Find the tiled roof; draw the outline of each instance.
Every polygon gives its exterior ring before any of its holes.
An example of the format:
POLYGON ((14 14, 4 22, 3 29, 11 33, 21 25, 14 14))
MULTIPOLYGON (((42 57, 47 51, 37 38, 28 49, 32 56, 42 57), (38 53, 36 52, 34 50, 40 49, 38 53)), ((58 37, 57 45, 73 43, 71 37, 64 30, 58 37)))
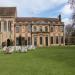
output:
POLYGON ((16 11, 16 7, 0 7, 0 16, 15 16, 16 11))
POLYGON ((22 22, 29 21, 27 22, 36 21, 40 21, 38 20, 43 21, 58 21, 60 19, 56 18, 44 18, 32 17, 17 17, 15 21, 18 22, 22 22))

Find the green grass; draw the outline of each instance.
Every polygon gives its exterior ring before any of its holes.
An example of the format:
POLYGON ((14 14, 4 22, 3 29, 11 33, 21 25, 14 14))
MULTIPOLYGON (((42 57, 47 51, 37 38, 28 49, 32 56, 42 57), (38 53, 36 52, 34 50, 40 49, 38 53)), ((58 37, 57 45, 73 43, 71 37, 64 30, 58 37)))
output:
POLYGON ((71 47, 58 47, 44 48, 40 48, 30 51, 26 53, 20 53, 6 54, 0 53, 0 75, 75 75, 75 46, 71 47))

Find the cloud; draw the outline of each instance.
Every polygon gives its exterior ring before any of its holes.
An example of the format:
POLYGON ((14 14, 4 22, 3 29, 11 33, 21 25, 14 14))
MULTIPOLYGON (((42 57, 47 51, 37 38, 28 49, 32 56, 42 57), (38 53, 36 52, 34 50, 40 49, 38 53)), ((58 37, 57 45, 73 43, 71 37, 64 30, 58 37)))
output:
POLYGON ((72 12, 71 8, 70 10, 70 5, 66 4, 68 1, 69 0, 0 0, 0 6, 13 6, 17 7, 17 12, 18 16, 23 16, 27 17, 25 16, 29 17, 27 16, 31 17, 29 16, 33 17, 37 15, 39 16, 39 13, 41 17, 41 14, 43 18, 43 15, 46 15, 47 13, 45 13, 42 15, 41 13, 48 10, 48 13, 51 13, 48 15, 51 16, 55 16, 59 13, 60 14, 61 12, 62 16, 62 20, 65 24, 65 25, 73 23, 71 22, 73 21, 68 18, 71 16, 72 12), (58 12, 57 14, 53 14, 52 13, 55 13, 53 12, 58 12), (60 8, 59 10, 57 9, 60 8), (52 15, 50 15, 51 14, 52 14, 52 15))
POLYGON ((73 11, 71 8, 69 4, 65 4, 61 9, 60 12, 62 15, 62 21, 66 24, 64 25, 72 24, 72 18, 71 20, 73 11))
POLYGON ((69 4, 66 4, 60 11, 62 15, 66 17, 66 16, 69 17, 72 15, 73 10, 71 9, 69 4))
POLYGON ((15 6, 17 4, 13 1, 15 0, 0 0, 0 7, 8 6, 6 7, 11 6, 15 6))
MULTIPOLYGON (((33 16, 47 10, 50 10, 58 7, 59 5, 59 7, 63 4, 67 2, 67 0, 0 0, 0 6, 16 6, 18 11, 18 16, 33 16)), ((50 11, 50 13, 51 13, 51 12, 50 11)))
POLYGON ((72 19, 67 18, 63 18, 62 21, 66 24, 64 25, 72 24, 72 19))

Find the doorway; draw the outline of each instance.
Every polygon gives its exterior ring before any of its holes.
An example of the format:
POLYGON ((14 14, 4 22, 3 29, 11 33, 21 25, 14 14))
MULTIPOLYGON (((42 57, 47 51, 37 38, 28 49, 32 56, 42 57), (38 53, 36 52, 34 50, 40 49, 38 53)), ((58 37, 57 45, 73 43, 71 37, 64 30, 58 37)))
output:
POLYGON ((7 39, 7 47, 11 45, 11 43, 10 39, 7 39))

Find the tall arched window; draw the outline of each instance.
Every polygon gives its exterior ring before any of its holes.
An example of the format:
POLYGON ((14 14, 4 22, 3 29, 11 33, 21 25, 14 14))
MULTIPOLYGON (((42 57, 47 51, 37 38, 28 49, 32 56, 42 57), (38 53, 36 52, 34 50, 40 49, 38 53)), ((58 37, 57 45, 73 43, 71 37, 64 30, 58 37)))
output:
POLYGON ((11 30, 12 21, 8 21, 8 31, 12 31, 11 30))
POLYGON ((56 44, 58 44, 58 36, 56 36, 56 44))
POLYGON ((6 33, 7 29, 7 21, 4 21, 4 30, 6 33))

